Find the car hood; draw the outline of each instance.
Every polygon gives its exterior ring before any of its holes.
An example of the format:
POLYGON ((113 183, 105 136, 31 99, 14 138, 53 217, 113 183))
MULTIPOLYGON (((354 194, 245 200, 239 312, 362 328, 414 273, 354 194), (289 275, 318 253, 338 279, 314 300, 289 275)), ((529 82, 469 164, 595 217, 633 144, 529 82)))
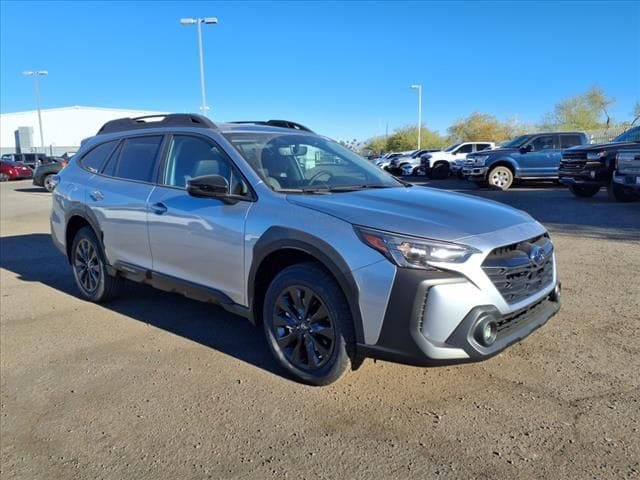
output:
POLYGON ((519 151, 519 149, 513 148, 500 148, 498 149, 488 149, 483 151, 477 152, 472 153, 467 155, 467 158, 476 156, 481 155, 498 156, 503 155, 508 155, 519 151))
POLYGON ((571 152, 578 151, 598 151, 610 149, 617 149, 623 147, 631 147, 633 146, 640 147, 640 142, 609 142, 611 143, 592 144, 572 147, 566 150, 571 152))
POLYGON ((544 228, 526 213, 500 203, 458 193, 452 193, 430 188, 413 186, 404 188, 373 189, 339 193, 312 195, 288 195, 289 202, 334 216, 352 224, 398 233, 444 241, 461 241, 472 237, 492 235, 497 232, 511 230, 515 227, 525 225, 524 229, 520 228, 523 236, 514 240, 506 240, 504 244, 520 240, 544 232, 544 228))

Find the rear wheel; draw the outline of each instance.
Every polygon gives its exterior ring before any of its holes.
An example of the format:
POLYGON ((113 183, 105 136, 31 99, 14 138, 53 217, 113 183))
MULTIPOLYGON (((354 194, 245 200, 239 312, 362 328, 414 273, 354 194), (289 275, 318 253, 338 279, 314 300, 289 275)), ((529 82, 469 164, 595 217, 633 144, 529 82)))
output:
POLYGON ((631 202, 636 200, 640 197, 635 192, 629 189, 625 189, 622 185, 616 183, 612 181, 608 184, 607 190, 609 197, 613 200, 620 202, 631 202))
POLYGON ((263 313, 263 324, 268 346, 278 361, 286 370, 300 381, 313 385, 325 385, 335 382, 348 370, 352 368, 352 359, 355 351, 355 337, 351 313, 343 293, 336 281, 316 263, 302 263, 286 268, 275 277, 268 289, 265 297, 263 313))
POLYGON ((513 183, 514 178, 512 171, 508 167, 504 166, 497 166, 492 169, 489 173, 488 178, 488 182, 490 186, 503 190, 507 190, 513 183))
POLYGON ((450 167, 448 162, 436 162, 433 167, 430 174, 431 178, 439 180, 446 179, 449 175, 450 171, 450 167))
POLYGON ((574 196, 584 198, 592 197, 598 193, 601 187, 597 186, 571 185, 569 185, 569 189, 574 196))
POLYGON ((43 181, 43 185, 45 189, 49 192, 52 192, 55 187, 55 185, 53 181, 54 174, 49 174, 44 177, 43 181))
POLYGON ((90 301, 98 303, 105 302, 112 299, 116 296, 123 281, 122 278, 111 276, 107 271, 105 258, 98 240, 93 230, 86 225, 78 231, 73 241, 71 252, 71 263, 76 283, 83 297, 90 301))

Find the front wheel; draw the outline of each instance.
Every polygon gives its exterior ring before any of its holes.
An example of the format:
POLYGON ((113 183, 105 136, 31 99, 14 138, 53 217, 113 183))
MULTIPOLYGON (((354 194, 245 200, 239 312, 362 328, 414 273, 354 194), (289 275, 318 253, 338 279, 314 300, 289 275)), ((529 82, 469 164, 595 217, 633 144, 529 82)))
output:
POLYGON ((276 276, 268 288, 265 298, 263 312, 263 323, 266 339, 270 350, 281 365, 298 380, 311 385, 327 385, 336 381, 347 371, 351 369, 355 350, 355 337, 351 313, 343 292, 333 278, 316 263, 302 263, 286 268, 276 276))
POLYGON ((450 171, 450 166, 448 162, 437 162, 433 167, 429 176, 433 179, 440 180, 446 179, 449 175, 450 171))
POLYGON ((636 193, 630 190, 623 188, 625 187, 615 182, 614 183, 612 179, 607 188, 609 198, 618 202, 631 202, 636 200, 640 197, 636 193))
POLYGON ((598 193, 600 189, 600 186, 580 185, 569 185, 569 189, 574 196, 584 198, 592 197, 598 193))
POLYGON ((90 301, 98 303, 105 302, 112 299, 116 296, 123 281, 122 278, 111 276, 107 271, 105 258, 98 240, 94 232, 90 227, 86 226, 78 231, 73 241, 71 252, 71 263, 76 283, 83 297, 90 301))
POLYGON ((504 166, 497 166, 490 171, 488 175, 488 182, 490 186, 497 188, 501 190, 507 190, 513 183, 514 177, 512 171, 508 167, 504 166))

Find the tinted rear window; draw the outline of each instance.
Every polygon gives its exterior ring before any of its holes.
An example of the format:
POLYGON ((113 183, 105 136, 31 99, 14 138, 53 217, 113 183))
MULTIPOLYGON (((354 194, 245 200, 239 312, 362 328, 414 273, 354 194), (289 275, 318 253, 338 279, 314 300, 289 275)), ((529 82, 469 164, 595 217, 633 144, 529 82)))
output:
POLYGON ((580 145, 582 144, 582 139, 580 135, 560 135, 560 148, 569 148, 573 146, 580 145))
POLYGON ((123 143, 120 149, 115 170, 114 176, 126 179, 148 182, 152 181, 155 164, 162 140, 163 136, 146 136, 126 139, 123 143))
POLYGON ((80 163, 86 169, 95 173, 100 171, 112 150, 117 142, 115 140, 100 145, 94 148, 84 155, 80 163))

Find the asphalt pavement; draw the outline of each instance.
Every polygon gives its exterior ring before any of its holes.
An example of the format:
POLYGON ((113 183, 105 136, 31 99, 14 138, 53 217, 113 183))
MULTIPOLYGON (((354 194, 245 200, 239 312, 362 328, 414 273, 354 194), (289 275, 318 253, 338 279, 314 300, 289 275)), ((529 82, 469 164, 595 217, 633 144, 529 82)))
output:
POLYGON ((640 467, 640 202, 626 205, 610 201, 603 192, 591 199, 577 199, 559 185, 525 185, 506 192, 477 189, 476 185, 454 179, 426 184, 504 202, 526 211, 548 227, 555 242, 564 303, 559 314, 523 342, 485 362, 449 367, 419 368, 369 360, 339 383, 319 389, 291 381, 269 355, 261 330, 219 308, 131 283, 121 298, 107 305, 96 305, 80 300, 68 264, 50 241, 48 219, 51 195, 25 181, 0 183, 0 476, 3 480, 22 479, 357 479, 459 478, 464 479, 602 479, 639 478, 640 467))

